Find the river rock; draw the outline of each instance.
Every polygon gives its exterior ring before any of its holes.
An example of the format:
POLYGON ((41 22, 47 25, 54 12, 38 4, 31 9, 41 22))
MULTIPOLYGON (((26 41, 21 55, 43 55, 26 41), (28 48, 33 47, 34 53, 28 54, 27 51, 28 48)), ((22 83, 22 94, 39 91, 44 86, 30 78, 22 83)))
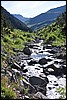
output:
MULTIPOLYGON (((48 82, 48 80, 46 76, 45 79, 40 78, 40 77, 33 76, 29 78, 29 81, 31 85, 33 85, 36 89, 36 91, 39 91, 45 94, 46 94, 46 86, 48 82)), ((32 93, 32 90, 31 91, 32 93)))
POLYGON ((58 61, 54 61, 54 63, 58 64, 59 62, 58 61))
POLYGON ((44 51, 46 49, 46 45, 44 45, 43 48, 44 51))
POLYGON ((19 52, 19 49, 15 48, 13 48, 14 53, 15 52, 19 52))
POLYGON ((24 74, 25 73, 29 71, 27 69, 23 69, 24 74))
POLYGON ((46 58, 41 58, 38 63, 41 65, 47 64, 47 62, 46 58))
POLYGON ((39 53, 43 53, 43 51, 39 51, 39 53))
POLYGON ((47 61, 52 61, 52 60, 48 58, 47 61))
POLYGON ((47 68, 51 68, 55 70, 57 68, 53 65, 55 64, 51 64, 47 66, 47 68))
POLYGON ((66 67, 62 66, 59 68, 55 67, 52 63, 51 65, 47 66, 47 68, 43 70, 44 73, 49 72, 49 74, 57 76, 63 76, 61 75, 66 74, 66 67))
POLYGON ((58 68, 55 67, 54 64, 50 64, 52 65, 48 65, 47 67, 43 68, 43 73, 44 71, 45 75, 51 75, 49 74, 54 75, 58 75, 56 74, 58 69, 58 68))
POLYGON ((52 45, 46 45, 46 49, 52 49, 52 45))
POLYGON ((28 47, 25 47, 23 50, 24 54, 29 55, 31 55, 32 52, 31 51, 28 47))
POLYGON ((48 66, 43 68, 43 71, 44 73, 48 71, 49 72, 48 68, 49 70, 49 68, 53 70, 53 71, 56 70, 56 66, 55 68, 54 64, 52 64, 48 65, 48 66))
POLYGON ((48 49, 52 49, 52 45, 44 45, 43 48, 43 50, 48 49))
POLYGON ((30 44, 28 46, 29 48, 33 48, 34 45, 30 44))
POLYGON ((33 59, 33 61, 32 59, 29 63, 28 61, 28 65, 31 65, 39 63, 37 61, 33 59))
POLYGON ((59 59, 66 59, 66 54, 58 54, 57 57, 59 59))
POLYGON ((22 70, 25 66, 25 64, 20 64, 22 70))
POLYGON ((30 47, 28 48, 32 48, 36 45, 32 42, 30 43, 26 43, 23 45, 30 47))

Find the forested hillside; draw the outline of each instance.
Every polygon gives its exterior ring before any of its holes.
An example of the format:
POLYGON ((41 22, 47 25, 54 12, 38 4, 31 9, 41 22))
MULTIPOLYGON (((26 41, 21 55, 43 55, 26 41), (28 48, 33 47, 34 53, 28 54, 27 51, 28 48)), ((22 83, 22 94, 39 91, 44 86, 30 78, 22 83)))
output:
POLYGON ((56 20, 57 21, 51 24, 45 28, 41 29, 43 30, 38 31, 37 35, 39 35, 37 36, 44 39, 44 43, 51 43, 52 45, 56 45, 57 46, 66 44, 66 12, 64 13, 61 14, 63 15, 58 16, 56 20))
POLYGON ((31 30, 22 22, 16 18, 8 12, 1 6, 1 27, 3 27, 14 28, 19 29, 25 31, 30 31, 31 33, 31 30))
POLYGON ((23 17, 22 15, 18 14, 11 14, 22 22, 24 22, 30 19, 30 18, 23 17))
POLYGON ((56 19, 58 16, 66 11, 66 5, 63 6, 51 9, 46 12, 34 17, 34 18, 29 19, 31 20, 26 21, 27 25, 33 30, 35 31, 36 29, 36 31, 40 29, 45 27, 46 26, 47 26, 56 21, 56 19))

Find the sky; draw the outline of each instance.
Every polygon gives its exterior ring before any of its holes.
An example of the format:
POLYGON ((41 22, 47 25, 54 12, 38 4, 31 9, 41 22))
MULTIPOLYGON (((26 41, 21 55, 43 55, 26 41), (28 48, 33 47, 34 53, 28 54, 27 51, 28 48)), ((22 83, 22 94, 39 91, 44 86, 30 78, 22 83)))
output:
POLYGON ((21 14, 23 17, 32 18, 42 13, 44 13, 50 9, 58 7, 65 5, 66 5, 66 1, 1 1, 1 6, 3 6, 6 10, 12 14, 21 14))

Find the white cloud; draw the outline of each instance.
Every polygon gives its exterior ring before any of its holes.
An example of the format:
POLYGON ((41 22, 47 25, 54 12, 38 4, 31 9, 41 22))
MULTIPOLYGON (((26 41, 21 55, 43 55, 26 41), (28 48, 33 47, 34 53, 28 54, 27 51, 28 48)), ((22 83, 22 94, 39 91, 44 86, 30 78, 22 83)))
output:
POLYGON ((1 1, 2 6, 8 11, 12 14, 20 14, 24 16, 25 17, 33 17, 42 13, 43 13, 52 8, 58 7, 66 4, 66 1, 1 1))

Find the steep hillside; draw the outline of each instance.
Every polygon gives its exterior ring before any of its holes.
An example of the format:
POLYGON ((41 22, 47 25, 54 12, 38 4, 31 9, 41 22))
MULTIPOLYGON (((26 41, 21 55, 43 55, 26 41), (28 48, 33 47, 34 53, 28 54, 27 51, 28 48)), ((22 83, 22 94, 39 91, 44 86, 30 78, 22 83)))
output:
POLYGON ((33 30, 41 28, 43 25, 43 27, 48 25, 55 21, 57 17, 58 16, 62 13, 66 11, 66 5, 64 6, 59 7, 52 9, 51 9, 48 11, 37 16, 33 18, 31 18, 28 22, 27 20, 27 25, 32 28, 30 29, 34 29, 33 30))
POLYGON ((56 22, 55 22, 51 24, 45 28, 41 29, 43 30, 38 31, 37 36, 38 37, 44 39, 44 43, 51 44, 55 46, 60 46, 58 45, 62 46, 60 45, 66 45, 66 12, 64 13, 62 13, 62 16, 61 14, 58 18, 57 16, 56 22))
POLYGON ((5 26, 3 27, 14 28, 19 29, 25 31, 31 31, 25 24, 16 18, 8 12, 2 7, 1 8, 1 27, 5 26))
POLYGON ((11 14, 22 22, 28 21, 30 18, 23 17, 22 15, 18 14, 11 14))

